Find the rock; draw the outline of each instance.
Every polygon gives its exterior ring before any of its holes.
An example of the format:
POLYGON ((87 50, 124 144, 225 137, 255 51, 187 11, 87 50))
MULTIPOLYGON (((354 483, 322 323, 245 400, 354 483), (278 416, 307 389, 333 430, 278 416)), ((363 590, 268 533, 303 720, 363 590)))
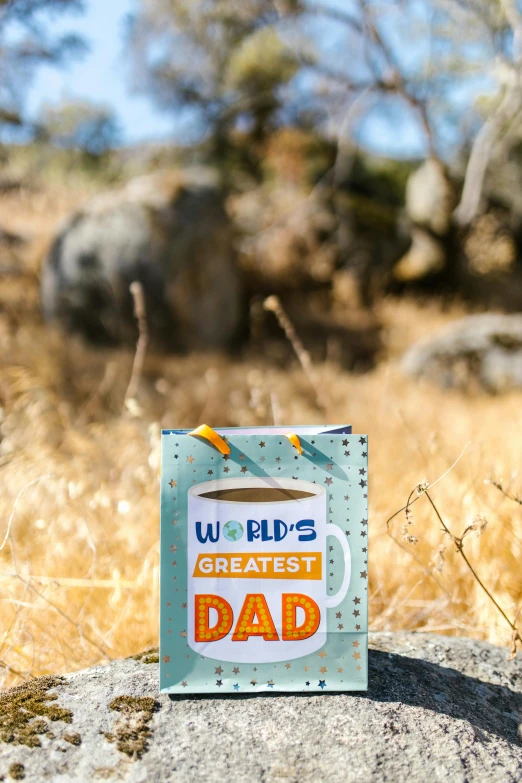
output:
POLYGON ((443 387, 457 387, 465 389, 478 387, 489 392, 501 392, 511 388, 522 388, 522 315, 507 315, 483 314, 466 317, 452 324, 440 335, 413 345, 403 357, 402 368, 406 373, 415 377, 427 377, 443 387))
POLYGON ((79 331, 94 341, 114 343, 136 339, 136 328, 129 286, 134 281, 141 282, 145 295, 149 330, 153 338, 169 348, 227 348, 236 337, 243 318, 243 300, 239 275, 235 262, 233 231, 218 188, 207 171, 180 173, 157 173, 132 180, 124 188, 96 196, 60 228, 44 261, 42 273, 42 303, 46 320, 59 320, 68 331, 79 331))
POLYGON ((519 781, 522 777, 522 744, 517 728, 522 719, 522 666, 519 660, 508 662, 506 650, 472 640, 411 633, 379 633, 371 635, 368 694, 339 693, 245 696, 158 696, 157 653, 140 656, 65 676, 41 678, 0 696, 0 776, 12 769, 29 780, 73 782, 107 780, 136 782, 179 780, 188 783, 199 781, 284 781, 288 783, 343 782, 399 783, 413 780, 461 783, 519 781), (21 744, 27 737, 37 738, 39 745, 21 744), (40 722, 37 733, 29 733, 26 726, 40 722), (27 722, 26 712, 37 716, 27 722))

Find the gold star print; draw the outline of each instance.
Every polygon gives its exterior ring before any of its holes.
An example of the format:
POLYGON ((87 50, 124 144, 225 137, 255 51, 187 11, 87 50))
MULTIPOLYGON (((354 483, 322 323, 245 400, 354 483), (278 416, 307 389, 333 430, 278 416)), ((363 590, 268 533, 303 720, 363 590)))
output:
POLYGON ((221 666, 215 668, 215 673, 219 675, 221 675, 223 672, 223 670, 221 666))
POLYGON ((184 630, 180 632, 180 637, 182 638, 186 638, 187 634, 188 633, 184 630))
POLYGON ((359 665, 356 667, 357 671, 361 671, 361 668, 363 668, 359 665))
POLYGON ((244 466, 241 469, 242 474, 247 472, 247 468, 248 467, 244 466))
POLYGON ((288 662, 285 666, 285 668, 289 669, 291 668, 291 664, 289 663, 288 662))
POLYGON ((333 469, 333 463, 327 463, 326 466, 327 471, 332 471, 333 469))
POLYGON ((358 648, 359 644, 359 643, 357 640, 352 643, 353 645, 353 647, 358 648))
POLYGON ((321 651, 318 655, 319 655, 319 657, 323 658, 327 656, 327 653, 325 651, 321 651))
POLYGON ((240 669, 238 667, 234 667, 233 669, 233 673, 236 674, 236 675, 240 673, 240 669))
POLYGON ((187 463, 188 463, 192 464, 194 460, 193 456, 191 455, 187 457, 187 463))
POLYGON ((343 673, 343 668, 338 668, 338 673, 343 673))
POLYGON ((178 547, 175 545, 171 545, 170 550, 171 552, 175 553, 177 551, 178 547))
POLYGON ((261 441, 259 444, 259 445, 261 448, 265 447, 265 442, 261 441))
POLYGON ((320 667, 320 672, 324 674, 325 673, 327 673, 327 668, 325 666, 321 666, 323 667, 320 667))
POLYGON ((165 664, 170 663, 170 656, 165 655, 163 659, 163 661, 165 664))
POLYGON ((356 651, 355 653, 354 651, 353 658, 356 660, 360 659, 361 655, 360 653, 356 651))
POLYGON ((176 481, 172 479, 169 483, 172 489, 173 488, 177 486, 177 482, 176 481))
POLYGON ((309 671, 309 666, 305 666, 304 669, 305 672, 309 671))
POLYGON ((256 679, 252 679, 251 682, 252 685, 256 685, 257 684, 257 680, 256 679))

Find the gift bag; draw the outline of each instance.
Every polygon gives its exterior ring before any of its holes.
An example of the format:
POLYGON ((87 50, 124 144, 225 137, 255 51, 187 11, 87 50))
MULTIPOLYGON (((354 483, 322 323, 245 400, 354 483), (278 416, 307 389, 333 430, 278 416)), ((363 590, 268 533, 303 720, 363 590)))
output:
POLYGON ((368 448, 366 435, 353 435, 349 426, 230 429, 212 429, 204 424, 194 431, 168 430, 162 431, 161 530, 160 692, 170 693, 253 693, 269 691, 328 692, 367 689, 367 548, 368 448))

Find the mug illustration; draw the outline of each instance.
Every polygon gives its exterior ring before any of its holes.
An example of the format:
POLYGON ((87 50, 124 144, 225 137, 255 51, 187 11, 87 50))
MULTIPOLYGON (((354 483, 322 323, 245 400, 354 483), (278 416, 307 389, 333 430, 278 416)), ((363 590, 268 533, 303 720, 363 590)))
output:
POLYGON ((351 555, 346 538, 336 525, 327 523, 326 489, 311 482, 292 479, 244 478, 209 481, 189 488, 188 496, 188 645, 201 655, 222 661, 262 663, 282 661, 302 657, 320 649, 327 640, 327 609, 336 606, 344 599, 349 587, 351 572, 351 555), (341 587, 335 595, 327 595, 326 565, 327 561, 327 539, 330 535, 337 538, 343 550, 344 571, 341 587))

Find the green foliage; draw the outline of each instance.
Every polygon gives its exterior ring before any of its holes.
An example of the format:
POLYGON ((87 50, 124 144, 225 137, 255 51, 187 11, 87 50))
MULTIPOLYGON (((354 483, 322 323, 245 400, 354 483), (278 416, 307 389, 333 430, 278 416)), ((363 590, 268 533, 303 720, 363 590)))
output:
POLYGON ((79 150, 94 158, 102 156, 116 147, 120 139, 120 134, 118 124, 110 108, 103 106, 97 106, 87 102, 73 102, 55 106, 45 107, 42 114, 41 124, 46 135, 56 146, 79 150))

